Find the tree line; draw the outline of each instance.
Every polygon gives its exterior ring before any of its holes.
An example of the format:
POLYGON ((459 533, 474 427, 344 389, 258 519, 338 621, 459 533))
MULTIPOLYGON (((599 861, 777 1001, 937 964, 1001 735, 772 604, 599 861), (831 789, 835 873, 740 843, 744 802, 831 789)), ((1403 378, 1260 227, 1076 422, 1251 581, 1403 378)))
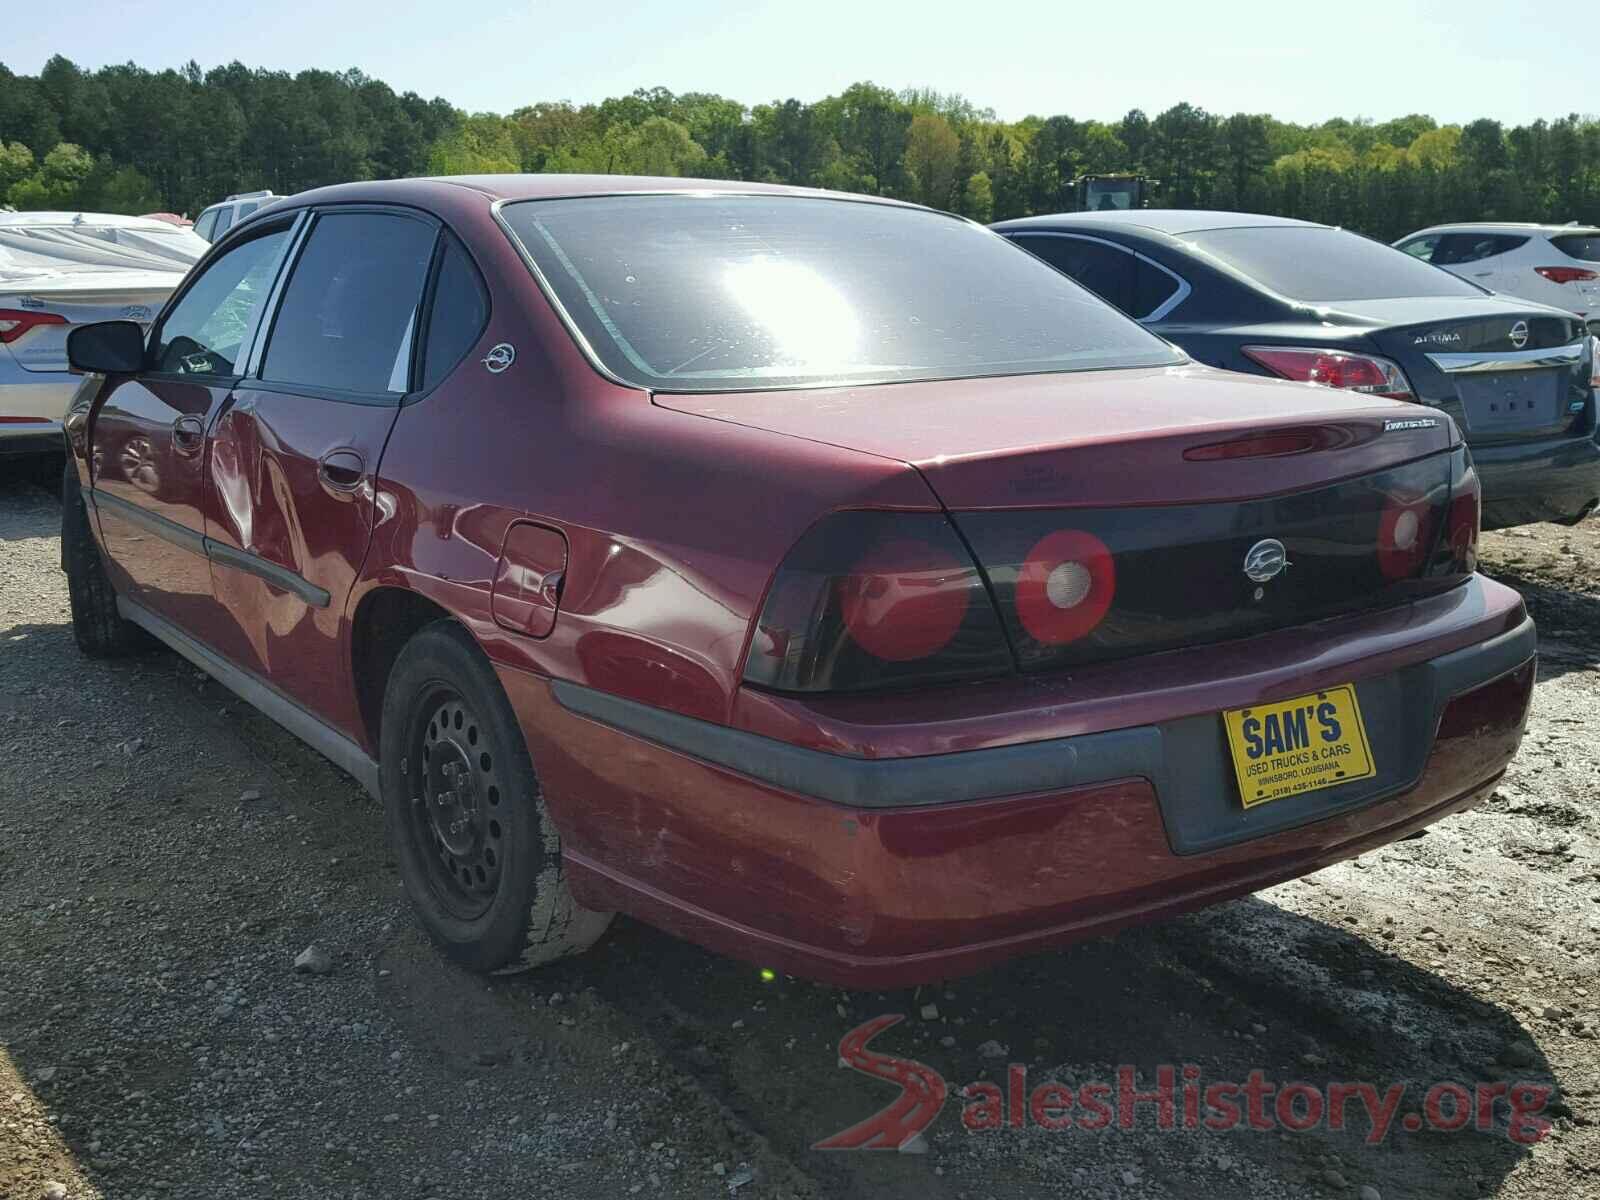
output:
POLYGON ((890 90, 864 81, 818 101, 777 100, 752 106, 719 95, 651 88, 589 104, 543 101, 504 114, 462 112, 445 100, 396 91, 357 70, 286 72, 228 66, 152 71, 128 63, 87 72, 57 55, 35 76, 16 75, 0 63, 0 199, 19 209, 76 208, 128 212, 197 210, 231 192, 267 188, 282 195, 333 182, 430 174, 529 172, 625 173, 770 181, 880 194, 920 202, 986 221, 1070 208, 1072 179, 1084 173, 1137 172, 1155 178, 1154 205, 1260 211, 1344 225, 1389 241, 1423 225, 1452 220, 1600 221, 1600 119, 1573 115, 1509 127, 1489 118, 1448 126, 1420 113, 1380 123, 1360 118, 1299 125, 1261 114, 1218 115, 1184 102, 1153 116, 1135 108, 1114 122, 1058 115, 1007 122, 962 96, 929 89, 890 90))

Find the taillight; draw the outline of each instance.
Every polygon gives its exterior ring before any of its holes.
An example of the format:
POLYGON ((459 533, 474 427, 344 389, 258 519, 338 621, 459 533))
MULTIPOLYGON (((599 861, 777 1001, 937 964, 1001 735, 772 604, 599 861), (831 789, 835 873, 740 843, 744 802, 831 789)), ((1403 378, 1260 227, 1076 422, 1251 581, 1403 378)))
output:
POLYGON ((66 318, 60 314, 31 310, 19 310, 0 308, 0 343, 10 344, 20 338, 34 327, 44 325, 62 325, 68 323, 66 318))
POLYGON ((1397 364, 1385 358, 1345 351, 1310 348, 1270 346, 1246 346, 1241 349, 1247 357, 1283 378, 1398 399, 1412 399, 1413 392, 1403 372, 1397 364))
POLYGON ((873 657, 889 662, 905 662, 933 657, 950 644, 965 619, 972 597, 963 579, 972 566, 963 564, 947 547, 907 538, 898 538, 871 548, 835 583, 843 626, 854 643, 873 657))
POLYGON ((1476 570, 1478 544, 1481 526, 1481 487, 1468 450, 1463 446, 1452 452, 1451 463, 1450 499, 1446 510, 1444 535, 1440 537, 1426 574, 1434 578, 1469 575, 1476 570))
POLYGON ((1401 495, 1391 496, 1380 517, 1377 550, 1380 568, 1387 579, 1396 580, 1411 578, 1419 572, 1432 547, 1436 530, 1434 519, 1434 503, 1428 495, 1401 495))
POLYGON ((1600 273, 1590 269, 1564 266, 1534 267, 1537 273, 1554 283, 1562 284, 1600 280, 1600 273))
POLYGON ((843 691, 990 677, 1011 672, 1013 665, 1005 635, 980 573, 961 539, 943 514, 856 511, 835 514, 815 524, 786 556, 773 581, 746 659, 744 677, 749 683, 780 690, 802 692, 843 691))
POLYGON ((1044 536, 1031 549, 1018 570, 1013 594, 1017 617, 1030 636, 1040 644, 1058 646, 1080 639, 1098 626, 1111 607, 1115 592, 1115 569, 1111 552, 1102 540, 1082 530, 1058 530, 1044 536))
POLYGON ((1453 466, 1452 493, 1448 521, 1448 541, 1452 568, 1457 572, 1470 574, 1476 570, 1478 541, 1481 529, 1481 486, 1466 449, 1461 449, 1453 466))

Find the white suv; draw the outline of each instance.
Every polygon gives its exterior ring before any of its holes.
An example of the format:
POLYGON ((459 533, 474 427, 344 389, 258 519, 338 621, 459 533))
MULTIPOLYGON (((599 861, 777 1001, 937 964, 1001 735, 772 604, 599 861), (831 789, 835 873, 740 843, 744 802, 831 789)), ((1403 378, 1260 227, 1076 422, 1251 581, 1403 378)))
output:
POLYGON ((233 225, 260 208, 269 204, 279 197, 269 190, 260 190, 252 192, 229 195, 225 200, 205 208, 194 222, 194 232, 209 242, 215 242, 233 225))
POLYGON ((1393 243, 1398 249, 1494 291, 1563 308, 1585 317, 1593 330, 1600 333, 1600 228, 1575 224, 1558 225, 1487 223, 1441 225, 1422 230, 1393 243))

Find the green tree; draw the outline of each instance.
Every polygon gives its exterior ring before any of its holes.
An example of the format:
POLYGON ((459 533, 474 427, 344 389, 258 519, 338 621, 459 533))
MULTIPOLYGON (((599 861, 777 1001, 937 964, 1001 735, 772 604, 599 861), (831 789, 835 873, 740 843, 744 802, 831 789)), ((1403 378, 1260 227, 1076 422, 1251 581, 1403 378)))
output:
POLYGON ((976 221, 987 223, 994 218, 994 194, 991 181, 987 173, 981 170, 968 177, 963 189, 962 201, 960 207, 962 214, 976 221))
POLYGON ((4 198, 15 184, 32 175, 35 170, 35 161, 32 151, 20 142, 0 143, 0 198, 4 198))
POLYGON ((693 175, 695 167, 707 159, 706 150, 696 142, 684 126, 664 117, 655 116, 648 119, 632 132, 627 142, 626 172, 635 174, 659 176, 693 175))
POLYGON ((961 140, 949 123, 942 116, 919 112, 912 120, 908 130, 903 162, 911 185, 911 197, 921 203, 938 208, 951 208, 955 202, 961 147, 961 140))
POLYGON ((94 173, 84 186, 86 206, 98 211, 135 215, 164 210, 164 202, 151 181, 135 168, 127 166, 112 168, 108 161, 98 164, 94 173))

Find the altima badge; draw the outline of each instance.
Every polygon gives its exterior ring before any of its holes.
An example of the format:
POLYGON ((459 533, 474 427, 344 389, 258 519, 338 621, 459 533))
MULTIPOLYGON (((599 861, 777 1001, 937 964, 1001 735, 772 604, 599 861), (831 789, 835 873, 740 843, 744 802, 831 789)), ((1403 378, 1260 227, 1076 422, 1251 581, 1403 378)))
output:
POLYGON ((514 362, 516 355, 514 347, 508 343, 501 343, 494 346, 481 361, 489 372, 497 374, 502 373, 510 367, 514 362))
POLYGON ((1252 546, 1245 557, 1243 569, 1246 576, 1253 582, 1264 583, 1274 578, 1290 565, 1287 559, 1285 545, 1277 539, 1270 538, 1259 541, 1252 546))

